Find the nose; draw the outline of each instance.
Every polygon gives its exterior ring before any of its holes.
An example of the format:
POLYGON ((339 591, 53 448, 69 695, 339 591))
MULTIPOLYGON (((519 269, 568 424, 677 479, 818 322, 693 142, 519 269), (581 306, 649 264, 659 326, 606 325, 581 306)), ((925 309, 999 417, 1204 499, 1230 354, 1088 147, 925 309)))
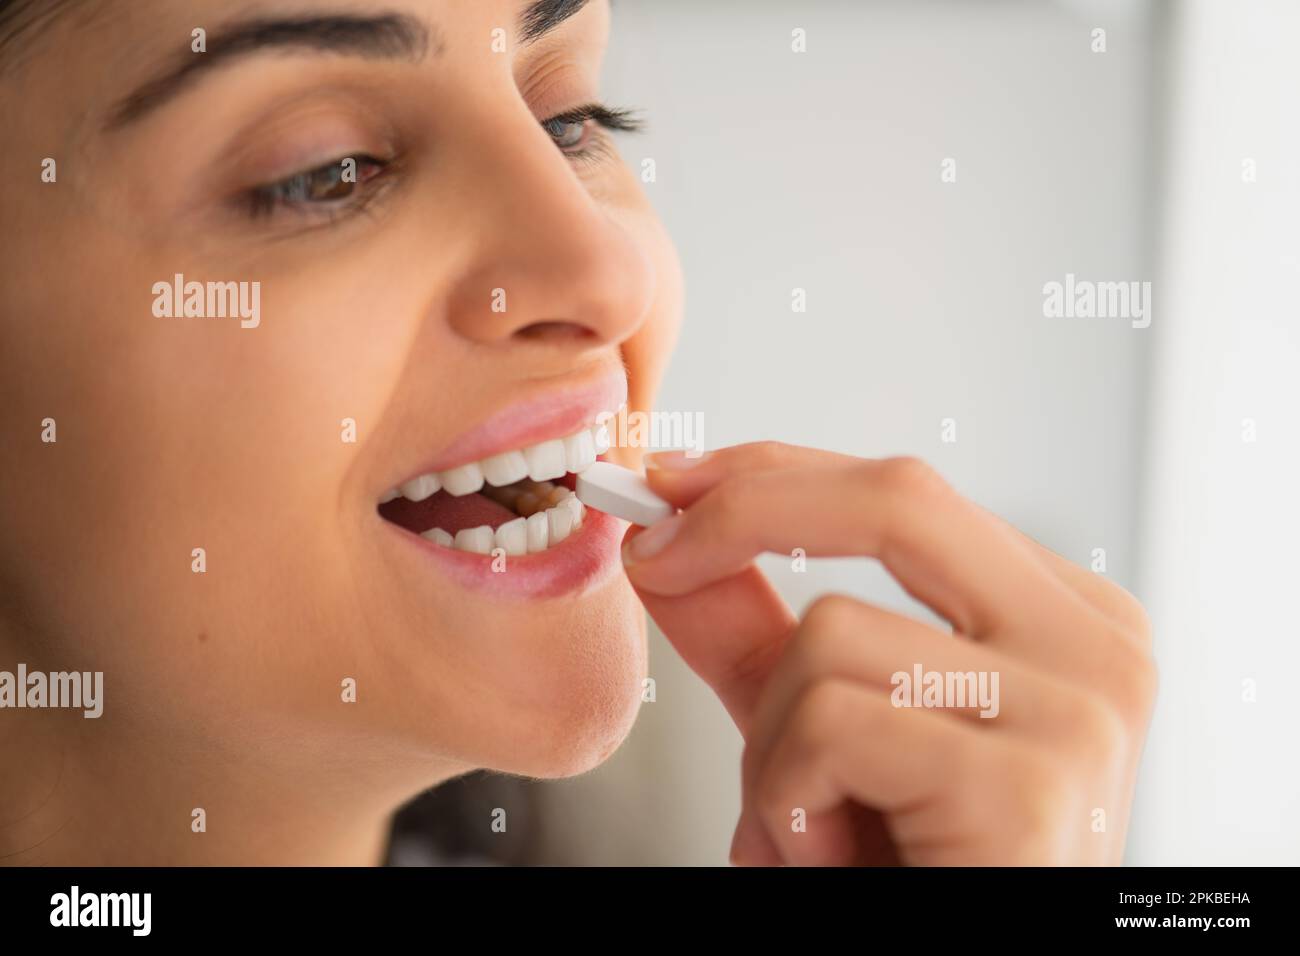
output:
POLYGON ((573 169, 571 163, 531 115, 525 112, 480 133, 484 138, 474 156, 472 177, 483 202, 476 204, 473 250, 452 292, 448 317, 455 332, 467 340, 488 345, 543 343, 583 349, 622 343, 637 331, 649 311, 653 295, 654 269, 651 258, 620 219, 620 209, 603 207, 573 169))

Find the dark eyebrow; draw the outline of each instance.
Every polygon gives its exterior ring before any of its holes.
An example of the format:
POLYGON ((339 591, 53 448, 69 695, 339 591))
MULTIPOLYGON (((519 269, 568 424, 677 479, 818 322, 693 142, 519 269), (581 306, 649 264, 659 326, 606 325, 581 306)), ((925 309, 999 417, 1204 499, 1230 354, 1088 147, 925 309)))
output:
POLYGON ((524 10, 520 20, 519 31, 522 44, 530 44, 577 13, 587 4, 588 0, 536 0, 524 10))
MULTIPOLYGON (((186 52, 173 68, 142 86, 119 102, 110 112, 106 128, 115 129, 132 122, 160 105, 202 74, 240 58, 263 51, 296 49, 380 59, 419 61, 428 53, 431 45, 431 31, 417 19, 403 14, 391 13, 378 15, 312 15, 288 19, 263 19, 247 21, 223 28, 221 32, 207 38, 205 53, 186 52)), ((432 44, 435 55, 441 50, 441 43, 433 35, 432 44)), ((533 6, 553 5, 563 0, 542 0, 533 6)))

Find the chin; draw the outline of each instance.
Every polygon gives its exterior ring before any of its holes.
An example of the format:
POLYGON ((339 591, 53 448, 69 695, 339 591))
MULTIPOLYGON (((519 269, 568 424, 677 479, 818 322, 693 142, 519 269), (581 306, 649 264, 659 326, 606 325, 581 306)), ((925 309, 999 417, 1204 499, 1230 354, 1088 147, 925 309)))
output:
POLYGON ((550 645, 538 658, 525 692, 501 703, 509 736, 500 757, 491 769, 537 778, 564 778, 586 773, 606 761, 628 736, 639 712, 647 669, 645 615, 626 581, 621 579, 592 601, 600 604, 599 614, 580 628, 545 634, 541 639, 550 645))

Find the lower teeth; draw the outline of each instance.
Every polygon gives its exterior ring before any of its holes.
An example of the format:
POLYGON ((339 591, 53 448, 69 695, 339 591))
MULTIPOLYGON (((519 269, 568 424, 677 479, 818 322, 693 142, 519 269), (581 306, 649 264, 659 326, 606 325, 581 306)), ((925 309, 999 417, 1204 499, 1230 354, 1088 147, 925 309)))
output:
POLYGON ((500 487, 484 485, 479 493, 513 510, 520 516, 494 529, 486 525, 461 530, 454 535, 440 528, 431 528, 420 535, 442 546, 458 550, 487 555, 499 548, 508 556, 521 556, 542 551, 559 543, 581 527, 586 509, 569 488, 548 481, 538 482, 525 479, 511 485, 500 487))

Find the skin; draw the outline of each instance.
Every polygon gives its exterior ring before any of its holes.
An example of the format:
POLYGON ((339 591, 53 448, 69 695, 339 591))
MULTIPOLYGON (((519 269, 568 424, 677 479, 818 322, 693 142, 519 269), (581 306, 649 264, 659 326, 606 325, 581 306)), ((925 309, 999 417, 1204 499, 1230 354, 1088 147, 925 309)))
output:
POLYGON ((608 6, 594 3, 533 46, 491 52, 491 29, 516 24, 523 2, 431 4, 423 0, 265 0, 245 5, 256 12, 399 10, 437 24, 444 52, 417 64, 292 52, 245 60, 206 77, 135 125, 103 134, 104 112, 188 46, 196 22, 215 32, 232 4, 133 0, 75 5, 47 26, 4 83, 2 330, 3 471, 0 668, 103 670, 106 712, 98 721, 65 712, 7 710, 0 718, 0 753, 27 773, 0 776, 0 858, 16 863, 376 863, 392 810, 425 788, 476 767, 554 778, 594 768, 622 742, 636 715, 646 663, 643 612, 618 568, 581 600, 501 602, 462 589, 394 551, 374 510, 379 495, 479 421, 515 401, 600 378, 627 362, 630 408, 648 407, 679 323, 681 290, 676 256, 630 169, 615 157, 581 161, 565 154, 538 121, 599 98, 598 73, 609 21, 608 6), (256 221, 229 206, 242 191, 342 156, 379 151, 395 143, 402 166, 380 198, 331 222, 314 209, 256 221), (221 319, 155 319, 151 285, 173 276, 262 281, 262 323, 254 330, 221 319), (58 183, 38 181, 43 156, 58 158, 58 183), (208 833, 190 833, 192 808, 207 811, 208 833), (43 418, 57 420, 57 444, 39 441, 43 418), (358 422, 358 442, 341 442, 342 418, 358 422), (357 704, 341 703, 341 680, 356 680, 357 704), (207 573, 192 573, 192 548, 206 548, 207 573), (495 287, 508 289, 508 311, 490 311, 495 287))
POLYGON ((634 722, 646 660, 641 600, 689 664, 715 689, 745 736, 744 807, 732 856, 738 862, 1117 862, 1154 685, 1145 617, 1127 594, 1017 536, 912 461, 869 462, 771 444, 720 451, 690 469, 652 468, 652 481, 685 515, 628 539, 628 575, 613 573, 576 600, 492 601, 396 556, 377 531, 376 494, 505 404, 628 369, 630 409, 650 408, 680 323, 681 281, 674 252, 631 171, 614 157, 575 159, 538 122, 595 99, 610 10, 596 1, 537 43, 491 52, 490 30, 517 22, 519 0, 429 4, 426 0, 252 0, 248 3, 83 0, 50 22, 3 68, 0 220, 8 234, 0 274, 0 408, 8 465, 0 474, 0 667, 105 672, 105 714, 7 710, 0 718, 0 756, 26 772, 0 777, 0 860, 24 864, 370 864, 381 858, 390 812, 419 791, 477 767, 547 778, 583 773, 611 755, 634 722), (135 124, 105 133, 108 111, 187 44, 192 28, 245 12, 399 10, 436 24, 443 52, 412 63, 293 52, 249 59, 208 76, 135 124), (749 562, 760 549, 878 556, 906 587, 953 623, 959 639, 845 598, 823 598, 798 621, 749 562), (346 215, 287 209, 257 221, 235 210, 234 196, 341 156, 389 151, 400 159, 377 198, 346 215), (886 673, 922 658, 931 667, 1002 669, 1005 695, 999 719, 889 707, 886 673), (151 285, 174 275, 262 282, 262 325, 153 317, 151 285), (812 482, 834 484, 834 513, 800 505, 812 482), (791 806, 808 809, 808 833, 789 831, 791 806), (44 156, 59 160, 57 184, 38 179, 44 156), (655 558, 635 546, 678 531, 655 558), (1091 808, 1107 809, 1107 833, 1091 832, 1091 808), (496 287, 508 289, 507 312, 486 308, 496 287), (44 418, 57 420, 58 443, 39 441, 44 418), (357 703, 340 702, 342 679, 356 679, 357 703), (192 548, 206 548, 208 571, 192 573, 192 548), (358 422, 358 441, 340 441, 342 418, 358 422), (194 807, 207 811, 207 833, 190 832, 194 807))
POLYGON ((647 608, 686 661, 715 689, 745 738, 742 772, 743 808, 730 853, 735 864, 1101 865, 1121 862, 1136 771, 1157 688, 1149 624, 1143 609, 1127 592, 1054 554, 957 494, 925 462, 909 458, 874 461, 761 442, 690 459, 677 452, 648 457, 646 470, 656 491, 685 511, 627 539, 624 564, 647 608), (751 562, 760 551, 790 554, 799 547, 809 556, 861 555, 878 559, 910 594, 952 624, 952 634, 845 596, 824 595, 797 620, 751 562), (1000 674, 1000 709, 990 720, 977 707, 918 708, 894 706, 892 674, 912 672, 918 662, 927 670, 1000 674), (809 505, 812 496, 837 503, 833 510, 809 505))

